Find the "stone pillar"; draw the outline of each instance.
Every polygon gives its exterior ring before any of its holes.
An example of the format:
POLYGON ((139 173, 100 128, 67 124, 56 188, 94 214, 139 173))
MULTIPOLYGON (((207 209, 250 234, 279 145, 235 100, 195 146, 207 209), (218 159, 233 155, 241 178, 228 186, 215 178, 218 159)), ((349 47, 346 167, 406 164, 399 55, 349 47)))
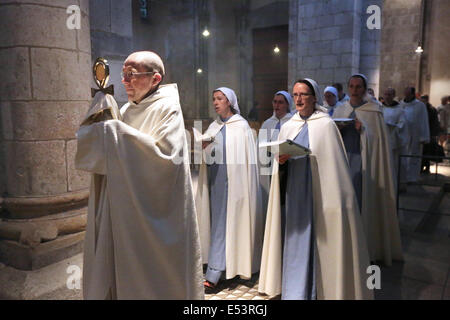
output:
POLYGON ((292 87, 293 82, 299 78, 309 77, 316 80, 322 89, 327 85, 337 82, 343 83, 344 89, 350 75, 357 72, 366 74, 369 81, 369 86, 374 88, 377 93, 379 80, 380 50, 380 41, 381 33, 379 29, 367 29, 367 19, 371 16, 366 13, 368 5, 376 5, 381 8, 384 3, 380 0, 291 0, 289 11, 289 86, 292 87))
MULTIPOLYGON (((0 69, 0 192, 2 197, 0 221, 0 262, 9 267, 21 270, 35 270, 62 260, 81 252, 86 222, 86 208, 88 193, 89 176, 74 169, 76 146, 75 134, 83 117, 87 111, 90 99, 91 59, 89 17, 89 4, 87 0, 61 1, 51 4, 46 0, 4 0, 0 5, 0 58, 2 62, 0 69), (66 22, 70 15, 66 11, 69 6, 74 4, 80 8, 80 29, 68 29, 66 22)), ((0 292, 7 297, 8 292, 0 292)))
POLYGON ((396 89, 398 98, 403 98, 403 91, 406 86, 417 86, 417 81, 418 67, 420 55, 414 52, 419 44, 420 32, 421 0, 397 1, 383 1, 381 40, 381 58, 380 81, 380 89, 383 90, 388 87, 392 87, 396 89))
POLYGON ((337 82, 346 83, 350 74, 359 71, 361 22, 362 2, 352 0, 330 1, 292 0, 290 7, 290 50, 294 51, 289 53, 289 82, 290 88, 296 79, 307 77, 316 80, 321 87, 337 82))
POLYGON ((367 26, 367 21, 371 14, 367 14, 367 9, 369 6, 376 5, 381 9, 383 4, 383 0, 363 0, 363 5, 361 18, 361 30, 360 53, 360 66, 359 68, 360 72, 366 75, 368 79, 368 88, 374 88, 375 96, 378 97, 383 95, 379 88, 380 68, 380 56, 381 34, 381 29, 369 29, 367 26))
POLYGON ((424 53, 422 54, 423 64, 423 69, 421 74, 422 80, 421 92, 430 95, 430 103, 435 106, 441 105, 441 96, 450 95, 450 74, 448 70, 450 70, 450 61, 448 58, 448 52, 450 52, 450 44, 448 40, 450 37, 450 27, 448 22, 443 23, 450 13, 450 1, 441 0, 425 1, 426 6, 424 44, 424 53))
MULTIPOLYGON (((127 94, 121 81, 120 74, 124 61, 129 54, 134 51, 133 44, 133 31, 132 0, 94 0, 89 2, 90 21, 92 45, 91 52, 92 62, 99 57, 107 58, 110 68, 110 77, 108 85, 114 84, 114 96, 119 106, 120 107, 127 102, 127 94)), ((138 14, 134 19, 141 20, 138 14)), ((137 6, 140 1, 133 1, 137 6)), ((148 37, 148 29, 144 36, 148 37)), ((152 48, 142 48, 146 50, 152 50, 152 48)), ((93 82, 91 86, 96 86, 93 82)))

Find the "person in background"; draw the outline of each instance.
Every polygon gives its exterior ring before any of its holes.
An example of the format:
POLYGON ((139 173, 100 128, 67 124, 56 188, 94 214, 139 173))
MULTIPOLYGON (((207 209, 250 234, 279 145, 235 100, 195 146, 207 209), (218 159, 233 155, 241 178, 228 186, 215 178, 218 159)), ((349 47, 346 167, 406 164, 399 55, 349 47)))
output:
MULTIPOLYGON (((274 111, 272 117, 268 119, 263 123, 259 132, 258 139, 259 143, 274 141, 278 140, 278 135, 283 124, 287 122, 292 116, 293 101, 291 95, 286 91, 279 91, 275 93, 272 102, 272 106, 274 111)), ((269 192, 271 175, 272 171, 273 155, 264 148, 259 148, 260 180, 262 190, 263 212, 267 212, 267 204, 269 192)))
POLYGON ((384 92, 384 96, 385 100, 383 104, 383 113, 389 136, 394 168, 394 180, 396 185, 404 180, 405 174, 406 159, 402 157, 402 164, 401 181, 397 181, 399 166, 399 156, 406 153, 410 137, 406 117, 403 109, 401 108, 399 103, 395 100, 396 92, 394 88, 387 88, 384 92))
POLYGON ((447 136, 449 131, 448 129, 450 126, 450 96, 443 96, 441 99, 441 105, 437 106, 438 116, 441 128, 441 133, 439 138, 439 142, 444 148, 447 141, 447 136))
MULTIPOLYGON (((422 156, 423 145, 430 142, 430 133, 427 108, 425 104, 417 99, 416 98, 415 87, 406 87, 404 91, 404 98, 401 102, 401 106, 405 113, 408 125, 410 136, 411 136, 407 150, 408 155, 422 156)), ((411 183, 418 182, 421 170, 421 157, 407 157, 406 176, 406 182, 411 183)))
POLYGON ((373 101, 367 93, 367 78, 362 74, 353 74, 348 81, 348 90, 351 100, 336 109, 333 115, 334 118, 350 118, 355 119, 354 123, 350 123, 341 129, 342 136, 347 152, 351 174, 355 190, 359 191, 361 212, 367 238, 371 261, 383 261, 386 266, 392 265, 392 260, 403 260, 401 245, 400 230, 397 217, 396 202, 396 194, 394 186, 392 157, 390 147, 388 132, 383 117, 381 106, 373 101))
POLYGON ((311 155, 296 157, 286 154, 279 155, 275 161, 269 199, 260 276, 258 290, 269 295, 281 294, 282 300, 317 299, 373 299, 373 293, 367 287, 365 274, 370 261, 356 198, 350 177, 343 143, 335 124, 321 107, 321 95, 317 83, 311 79, 301 79, 294 84, 293 94, 297 112, 281 129, 279 139, 289 139, 310 149, 311 155), (286 193, 281 192, 278 164, 288 164, 286 193), (286 199, 283 211, 282 198, 286 199))
POLYGON ((343 87, 341 83, 334 83, 332 86, 336 88, 338 92, 338 101, 342 103, 349 100, 350 99, 348 95, 347 94, 343 92, 343 87))
POLYGON ((238 275, 245 279, 250 279, 253 273, 259 271, 262 245, 263 217, 259 178, 256 139, 247 121, 241 116, 236 94, 231 88, 221 87, 213 91, 213 103, 218 118, 209 126, 204 135, 210 139, 201 143, 206 157, 200 166, 196 198, 196 204, 199 226, 203 263, 207 264, 204 286, 209 291, 215 288, 221 278, 231 279, 238 275))
MULTIPOLYGON (((429 95, 422 95, 420 99, 426 106, 428 115, 428 119, 430 138, 430 142, 423 145, 423 155, 438 156, 436 148, 437 146, 438 138, 440 131, 440 127, 437 110, 429 103, 429 95)), ((424 157, 422 160, 421 169, 421 173, 430 173, 430 160, 424 157)))
POLYGON ((336 107, 342 105, 342 102, 338 101, 338 92, 336 88, 332 86, 327 86, 324 91, 324 99, 325 101, 323 107, 327 108, 328 112, 329 115, 332 116, 334 111, 336 107))

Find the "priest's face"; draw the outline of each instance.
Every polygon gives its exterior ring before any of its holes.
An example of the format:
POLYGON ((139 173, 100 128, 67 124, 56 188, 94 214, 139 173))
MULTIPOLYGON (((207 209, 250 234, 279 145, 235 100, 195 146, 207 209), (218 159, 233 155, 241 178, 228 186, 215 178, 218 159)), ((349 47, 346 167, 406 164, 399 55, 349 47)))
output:
POLYGON ((337 101, 337 97, 332 93, 328 91, 324 93, 324 97, 326 101, 329 106, 333 106, 335 105, 337 101))
POLYGON ((390 105, 392 104, 394 99, 395 93, 392 89, 389 88, 384 91, 384 95, 383 97, 385 100, 386 104, 390 105))
POLYGON ((154 73, 150 72, 146 68, 139 64, 137 60, 130 56, 125 62, 122 70, 125 75, 122 80, 124 86, 128 97, 128 100, 133 102, 138 103, 145 97, 146 97, 155 85, 154 73), (138 73, 147 73, 130 76, 126 75, 131 73, 138 73))
POLYGON ((286 100, 286 98, 282 95, 278 94, 280 95, 275 95, 272 102, 274 112, 276 117, 279 119, 283 118, 287 113, 289 110, 289 105, 286 100))
POLYGON ((350 100, 351 104, 356 105, 362 103, 364 95, 365 95, 366 89, 364 86, 364 83, 362 79, 358 77, 354 77, 350 79, 348 86, 348 91, 350 95, 350 100))
POLYGON ((293 90, 294 102, 296 106, 296 110, 298 111, 301 116, 310 116, 314 111, 316 100, 316 98, 307 85, 303 83, 295 83, 293 90))
POLYGON ((227 97, 220 91, 215 91, 213 94, 213 104, 215 108, 216 113, 223 118, 227 118, 232 115, 231 109, 231 105, 227 97))
POLYGON ((405 88, 404 92, 405 100, 410 101, 411 101, 415 99, 415 96, 411 88, 410 87, 406 87, 408 88, 405 88))

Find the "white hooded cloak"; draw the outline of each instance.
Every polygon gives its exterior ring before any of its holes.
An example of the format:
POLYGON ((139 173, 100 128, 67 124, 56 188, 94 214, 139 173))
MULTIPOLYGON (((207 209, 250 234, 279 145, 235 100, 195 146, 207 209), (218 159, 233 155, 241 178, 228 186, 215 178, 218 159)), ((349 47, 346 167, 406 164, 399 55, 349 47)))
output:
POLYGON ((334 111, 333 118, 347 118, 355 110, 356 118, 362 122, 362 126, 360 134, 361 140, 362 174, 362 205, 361 212, 371 260, 381 260, 388 266, 392 265, 392 260, 403 260, 399 226, 396 207, 396 193, 394 187, 392 155, 391 155, 389 139, 381 108, 379 105, 370 100, 368 102, 354 110, 348 101, 334 111))
MULTIPOLYGON (((407 154, 410 155, 422 156, 423 144, 430 142, 430 133, 427 108, 424 103, 416 99, 410 102, 401 101, 401 106, 404 110, 410 133, 410 138, 407 150, 407 154)), ((407 158, 407 171, 406 176, 407 182, 416 182, 419 180, 421 168, 421 158, 407 158)))
MULTIPOLYGON (((226 227, 226 278, 229 279, 239 275, 243 278, 248 279, 259 270, 260 265, 262 241, 263 217, 261 206, 261 196, 259 182, 255 136, 247 122, 241 115, 235 114, 225 123, 218 117, 208 128, 205 134, 211 137, 216 137, 222 127, 226 124, 226 161, 227 167, 228 189, 226 227)), ((210 208, 209 197, 208 172, 205 162, 201 161, 196 198, 196 203, 199 225, 203 263, 207 263, 210 246, 210 208)), ((213 149, 214 143, 205 148, 205 153, 213 149)))
MULTIPOLYGON (((76 157, 76 168, 92 173, 84 254, 83 287, 85 299, 203 299, 202 270, 199 237, 189 165, 189 156, 182 112, 176 84, 163 85, 155 92, 137 104, 129 102, 120 110, 122 120, 111 120, 92 123, 86 122, 80 128, 77 134, 78 146, 76 157)), ((99 102, 95 100, 88 115, 100 105, 108 107, 114 99, 109 95, 101 97, 99 102)))
MULTIPOLYGON (((368 290, 366 284, 366 270, 369 264, 368 252, 358 207, 349 172, 344 145, 340 137, 338 129, 327 113, 324 113, 320 107, 316 104, 316 111, 305 122, 297 113, 281 128, 279 140, 288 139, 293 140, 306 122, 308 123, 311 166, 312 176, 314 219, 314 230, 317 256, 316 281, 317 299, 373 299, 373 293, 368 290)), ((273 167, 273 174, 270 190, 259 284, 259 291, 271 295, 281 294, 282 272, 282 255, 280 189, 280 184, 278 170, 279 162, 275 160, 273 167)))

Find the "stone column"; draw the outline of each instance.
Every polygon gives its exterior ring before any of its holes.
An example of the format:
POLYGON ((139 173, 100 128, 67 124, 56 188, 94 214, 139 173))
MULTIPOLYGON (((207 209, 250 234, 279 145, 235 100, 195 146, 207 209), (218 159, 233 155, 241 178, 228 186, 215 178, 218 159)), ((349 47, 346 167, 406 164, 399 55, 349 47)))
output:
MULTIPOLYGON (((362 33, 366 29, 363 13, 366 9, 365 2, 350 0, 313 1, 309 0, 291 0, 290 5, 289 28, 289 70, 288 81, 290 88, 296 79, 307 77, 315 79, 322 88, 335 82, 341 82, 345 86, 351 73, 363 71, 360 65, 361 57, 361 50, 372 51, 366 47, 376 41, 377 37, 372 37, 366 32, 361 44, 362 33)), ((362 60, 365 68, 367 58, 362 60)), ((378 50, 374 45, 373 50, 378 50)), ((370 56, 377 56, 376 53, 370 56)))
POLYGON ((76 150, 75 134, 83 117, 87 111, 90 99, 91 61, 89 18, 89 2, 85 0, 72 0, 54 2, 45 0, 3 0, 0 6, 0 57, 2 63, 0 67, 0 192, 2 197, 0 221, 0 262, 9 267, 21 270, 36 270, 81 252, 86 220, 86 208, 88 193, 89 176, 75 170, 73 161, 76 150), (68 29, 66 22, 70 15, 66 10, 73 3, 80 8, 80 29, 68 29))
POLYGON ((409 1, 383 1, 381 40, 381 47, 380 86, 381 90, 391 87, 396 88, 398 98, 403 98, 403 91, 406 86, 416 86, 416 82, 418 71, 418 66, 420 55, 415 52, 419 42, 420 32, 421 0, 411 0, 409 1))
POLYGON ((363 2, 361 28, 360 57, 360 72, 366 75, 368 79, 368 87, 373 88, 375 93, 375 96, 378 97, 383 95, 382 89, 378 87, 380 72, 380 56, 381 34, 381 29, 369 29, 367 26, 367 21, 372 14, 367 14, 367 7, 375 5, 382 9, 383 5, 383 0, 364 0, 363 2))

